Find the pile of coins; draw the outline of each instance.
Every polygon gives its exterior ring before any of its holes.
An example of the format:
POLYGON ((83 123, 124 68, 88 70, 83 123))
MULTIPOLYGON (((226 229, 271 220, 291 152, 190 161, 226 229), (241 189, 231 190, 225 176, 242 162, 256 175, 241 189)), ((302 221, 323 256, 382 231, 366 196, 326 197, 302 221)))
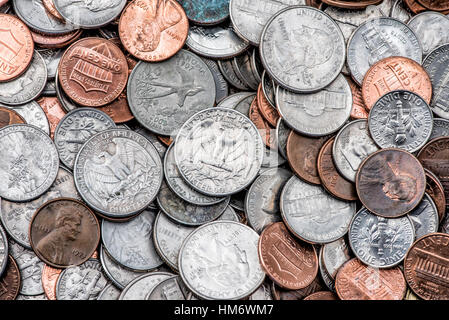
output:
POLYGON ((321 0, 0 0, 0 300, 187 300, 210 299, 291 300, 356 300, 449 299, 449 150, 449 1, 421 0, 321 0))

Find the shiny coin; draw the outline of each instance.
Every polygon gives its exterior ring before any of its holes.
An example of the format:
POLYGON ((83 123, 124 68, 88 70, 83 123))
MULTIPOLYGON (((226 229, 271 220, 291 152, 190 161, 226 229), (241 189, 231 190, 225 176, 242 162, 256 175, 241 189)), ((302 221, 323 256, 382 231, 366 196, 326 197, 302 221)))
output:
POLYGON ((55 79, 57 70, 60 60, 63 56, 64 50, 60 49, 39 49, 38 51, 44 60, 46 65, 48 79, 55 79))
POLYGON ((173 276, 163 281, 154 287, 147 295, 145 300, 190 300, 191 293, 182 281, 181 276, 173 276))
POLYGON ((270 124, 262 115, 260 111, 257 96, 252 102, 250 106, 249 113, 249 118, 254 124, 257 128, 262 138, 264 143, 267 148, 272 149, 276 148, 276 142, 273 128, 270 124))
POLYGON ((50 136, 54 141, 54 134, 57 127, 60 121, 66 114, 66 113, 59 101, 57 97, 41 97, 37 102, 41 107, 45 114, 48 120, 50 128, 50 136))
POLYGON ((167 272, 151 272, 143 275, 135 279, 126 286, 122 291, 120 295, 118 300, 144 300, 148 293, 157 285, 163 281, 175 275, 167 272))
POLYGON ((367 119, 368 117, 368 111, 362 97, 362 92, 361 88, 349 77, 347 76, 345 77, 351 89, 353 102, 351 113, 351 118, 354 119, 367 119))
POLYGON ((215 84, 216 94, 215 102, 218 103, 229 95, 229 87, 227 82, 224 78, 220 71, 217 63, 213 60, 202 58, 202 60, 209 68, 212 73, 214 80, 215 84))
POLYGON ((248 90, 250 89, 246 83, 244 82, 238 77, 233 65, 233 61, 232 59, 230 60, 219 60, 218 63, 221 72, 225 78, 231 85, 240 90, 248 90))
POLYGON ((24 118, 27 124, 34 126, 40 129, 48 135, 50 135, 50 125, 45 113, 41 106, 35 101, 32 101, 22 105, 11 106, 7 107, 15 111, 24 118))
POLYGON ((199 24, 210 25, 217 24, 225 20, 229 17, 229 0, 202 1, 200 0, 177 0, 182 6, 186 13, 188 19, 194 23, 199 24))
POLYGON ((321 254, 322 264, 325 270, 334 281, 340 267, 345 263, 350 260, 353 256, 348 243, 345 237, 337 240, 333 242, 326 244, 321 247, 321 254))
POLYGON ((265 95, 262 88, 262 83, 260 83, 258 87, 257 94, 258 104, 259 110, 264 118, 269 122, 271 126, 276 127, 278 121, 280 117, 278 111, 274 108, 271 105, 265 96, 265 95))
POLYGON ((117 289, 113 284, 109 284, 100 292, 97 298, 97 300, 118 300, 119 295, 120 297, 121 290, 117 289))
POLYGON ((222 100, 222 101, 216 106, 220 108, 225 108, 236 109, 236 107, 239 103, 245 99, 251 97, 251 102, 253 101, 256 95, 252 92, 237 92, 239 93, 232 94, 222 100))
POLYGON ((439 220, 438 211, 432 198, 427 194, 425 194, 420 204, 413 210, 407 215, 413 223, 415 231, 415 239, 418 239, 428 234, 433 233, 438 231, 439 225, 439 220))
POLYGON ((56 284, 60 274, 63 270, 61 269, 54 268, 46 264, 44 264, 41 277, 42 281, 43 288, 46 296, 49 300, 56 300, 56 284))

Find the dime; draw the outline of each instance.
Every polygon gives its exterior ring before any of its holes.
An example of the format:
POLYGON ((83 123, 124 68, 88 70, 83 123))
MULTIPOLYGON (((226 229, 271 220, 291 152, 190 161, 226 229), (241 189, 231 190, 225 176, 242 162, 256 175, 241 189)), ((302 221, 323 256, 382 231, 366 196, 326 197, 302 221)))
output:
POLYGON ((431 197, 434 202, 438 212, 440 222, 443 221, 445 215, 446 209, 447 204, 445 195, 444 188, 437 176, 433 173, 427 169, 425 169, 426 179, 426 193, 431 197))
POLYGON ((348 44, 347 60, 352 77, 361 86, 364 77, 369 68, 377 62, 385 58, 395 56, 400 56, 409 58, 421 64, 422 59, 422 49, 419 40, 413 31, 408 26, 401 22, 392 18, 386 17, 379 17, 367 21, 362 24, 354 31, 348 44))
POLYGON ((24 118, 19 114, 15 111, 6 107, 4 107, 0 106, 0 129, 6 126, 14 124, 26 124, 26 122, 24 118))
POLYGON ((163 281, 154 287, 148 294, 144 300, 190 300, 191 294, 183 282, 180 276, 173 276, 163 281))
POLYGON ((200 0, 178 0, 184 9, 189 20, 197 24, 210 25, 217 24, 225 20, 229 17, 229 0, 202 1, 200 0))
POLYGON ((157 212, 146 210, 136 217, 126 222, 117 223, 103 220, 101 228, 102 232, 102 241, 104 245, 111 257, 124 266, 130 269, 141 271, 146 271, 154 269, 163 264, 163 262, 157 253, 152 239, 153 227, 157 212))
POLYGON ((96 134, 116 127, 114 122, 108 115, 103 112, 93 108, 78 108, 71 111, 62 118, 56 128, 54 138, 55 144, 58 151, 61 162, 70 169, 73 169, 75 163, 75 159, 79 151, 85 142, 91 137, 96 134))
POLYGON ((109 284, 100 292, 97 298, 97 300, 118 300, 119 295, 120 297, 121 290, 117 289, 113 284, 109 284))
POLYGON ((336 288, 339 298, 343 300, 402 300, 406 292, 407 288, 403 273, 398 267, 386 269, 379 269, 364 265, 356 257, 343 265, 338 271, 336 279, 336 288))
POLYGON ((4 103, 10 105, 19 105, 27 103, 39 96, 43 90, 47 82, 47 71, 45 62, 39 52, 35 50, 31 63, 27 70, 20 76, 12 81, 4 82, 0 82, 0 103, 4 103))
POLYGON ((404 261, 404 274, 408 284, 415 294, 421 298, 427 300, 449 300, 449 291, 446 285, 448 269, 446 261, 449 257, 449 235, 440 233, 434 233, 425 236, 417 240, 409 251, 404 261))
POLYGON ((215 84, 216 94, 215 102, 218 103, 229 95, 229 87, 227 82, 224 78, 220 71, 217 63, 213 60, 202 58, 202 60, 209 68, 212 73, 214 80, 215 84))
POLYGON ((141 125, 158 134, 168 136, 176 134, 181 126, 191 117, 204 109, 212 107, 215 101, 216 92, 214 79, 209 68, 198 56, 185 50, 182 50, 172 58, 164 62, 154 63, 139 62, 131 73, 127 90, 128 101, 132 112, 141 125))
POLYGON ((234 60, 230 59, 232 60, 219 60, 218 62, 219 68, 221 72, 225 78, 231 85, 240 90, 249 90, 249 88, 246 83, 241 80, 237 75, 232 62, 234 60))
POLYGON ((9 106, 5 106, 15 111, 24 118, 27 124, 32 125, 40 129, 48 135, 50 135, 50 128, 48 120, 44 111, 40 105, 36 101, 32 101, 23 105, 9 106))
POLYGON ((290 171, 280 168, 274 168, 265 172, 256 179, 251 186, 246 194, 244 211, 245 211, 248 221, 248 225, 252 227, 257 233, 261 233, 269 224, 276 222, 281 221, 280 210, 279 204, 281 192, 286 182, 291 178, 292 174, 290 171))
POLYGON ((163 281, 175 275, 167 272, 151 272, 143 275, 135 279, 126 286, 122 291, 118 299, 119 300, 144 300, 147 294, 157 285, 163 281))
POLYGON ((110 218, 126 218, 132 216, 146 208, 155 198, 160 188, 163 179, 162 162, 156 149, 145 137, 133 131, 125 129, 113 129, 100 132, 90 138, 81 148, 75 161, 74 170, 75 184, 81 196, 92 208, 110 218))
POLYGON ((399 264, 405 257, 408 250, 412 245, 415 239, 414 223, 406 216, 393 219, 389 219, 377 216, 370 212, 366 208, 362 208, 354 217, 350 226, 348 235, 349 239, 349 243, 356 257, 362 262, 373 268, 390 268, 399 264))
POLYGON ((181 128, 176 138, 175 151, 175 158, 178 168, 186 182, 195 189, 205 194, 215 196, 224 196, 236 193, 244 189, 252 182, 259 172, 263 158, 263 144, 262 139, 255 125, 246 117, 237 111, 229 109, 214 108, 204 110, 191 117, 181 128))
POLYGON ((1 156, 0 173, 0 196, 5 199, 17 202, 24 202, 32 200, 38 197, 48 190, 55 180, 59 166, 59 161, 57 151, 51 139, 41 130, 33 126, 22 124, 16 124, 6 127, 0 130, 0 152, 1 156))
POLYGON ((271 17, 284 8, 295 5, 306 5, 305 0, 282 0, 278 1, 274 0, 263 0, 252 2, 253 1, 237 0, 231 0, 229 6, 230 15, 232 23, 238 35, 255 46, 259 45, 263 30, 265 26, 269 21, 271 17))
POLYGON ((341 238, 333 242, 325 244, 321 247, 322 264, 325 270, 334 281, 340 267, 346 262, 350 260, 353 256, 348 244, 346 238, 341 238))
POLYGON ((100 261, 96 259, 90 259, 80 265, 67 267, 69 268, 63 270, 58 279, 56 286, 56 296, 57 300, 96 300, 101 291, 108 285, 107 278, 104 276, 100 261))
POLYGON ((79 265, 87 261, 95 250, 100 240, 100 228, 97 219, 92 211, 80 201, 69 198, 59 198, 47 202, 38 209, 31 220, 30 231, 30 241, 33 249, 39 258, 51 266, 58 268, 63 268, 74 265, 79 265))
POLYGON ((53 268, 49 266, 46 264, 44 264, 41 277, 44 291, 46 296, 49 300, 56 300, 56 284, 60 274, 62 271, 62 269, 53 268))
POLYGON ((345 202, 337 199, 329 195, 322 187, 309 184, 294 176, 285 185, 281 194, 280 205, 282 217, 288 228, 294 235, 307 242, 322 244, 332 242, 344 236, 347 232, 352 218, 355 213, 356 207, 354 202, 345 202))
POLYGON ((274 282, 272 282, 271 289, 274 300, 301 300, 305 297, 311 294, 325 289, 319 276, 317 276, 310 285, 303 289, 295 290, 286 290, 276 286, 274 282))
POLYGON ((315 93, 301 94, 291 92, 278 86, 276 94, 276 104, 283 119, 289 127, 302 134, 313 136, 322 136, 336 132, 345 124, 351 115, 352 107, 352 94, 351 89, 344 76, 340 74, 329 86, 322 90, 315 93))
POLYGON ((449 120, 438 118, 434 118, 433 124, 433 128, 429 141, 434 139, 438 137, 447 136, 449 136, 449 120))
POLYGON ((338 76, 344 64, 345 50, 345 44, 343 35, 337 24, 326 14, 316 9, 309 7, 296 6, 284 9, 271 18, 265 27, 260 42, 260 50, 262 62, 266 70, 275 81, 284 88, 295 92, 302 93, 317 91, 330 85, 338 76))
POLYGON ((258 249, 259 257, 262 267, 269 277, 278 285, 284 288, 292 290, 303 289, 312 283, 318 273, 318 258, 314 247, 310 244, 295 240, 290 234, 285 226, 283 222, 278 222, 266 227, 260 236, 258 249))
POLYGON ((361 88, 349 77, 345 77, 351 89, 353 101, 351 113, 351 118, 354 119, 367 119, 368 117, 368 111, 366 110, 366 106, 363 100, 361 88))
POLYGON ((412 92, 404 90, 396 90, 382 96, 374 105, 370 112, 368 120, 370 133, 376 144, 382 148, 398 148, 403 149, 409 152, 415 152, 422 148, 428 141, 433 129, 433 117, 432 112, 425 100, 420 96, 412 92))
POLYGON ((361 163, 371 154, 375 152, 379 149, 374 142, 371 137, 368 130, 368 121, 364 120, 357 120, 350 122, 342 128, 336 137, 333 147, 332 154, 335 165, 340 174, 349 181, 355 182, 356 174, 361 163))
POLYGON ((275 127, 276 126, 279 119, 279 114, 276 109, 273 108, 266 98, 263 92, 262 85, 260 82, 257 93, 257 98, 259 110, 263 117, 269 122, 271 126, 275 127))
POLYGON ((276 140, 278 147, 279 152, 285 160, 286 158, 287 160, 287 145, 288 137, 292 131, 285 123, 282 118, 279 118, 278 122, 276 126, 276 140))
POLYGON ((7 260, 6 268, 5 270, 0 278, 0 282, 2 289, 0 292, 0 300, 15 300, 19 292, 21 284, 20 273, 18 266, 10 254, 7 260))
POLYGON ((236 222, 224 221, 216 221, 200 227, 190 234, 184 242, 179 254, 179 267, 182 280, 193 293, 203 299, 240 299, 248 296, 258 289, 266 277, 259 263, 257 249, 259 237, 257 233, 245 225, 236 222), (221 263, 226 258, 227 264, 221 263), (217 263, 221 267, 216 269, 217 263))
POLYGON ((87 37, 80 40, 71 45, 65 52, 59 64, 58 71, 58 77, 62 88, 69 97, 79 104, 85 106, 96 107, 103 106, 110 103, 118 97, 126 87, 128 76, 128 65, 125 57, 119 47, 107 40, 100 38, 87 37))
POLYGON ((119 33, 120 39, 125 49, 138 59, 149 62, 155 62, 165 60, 176 54, 183 46, 187 38, 189 29, 189 25, 187 17, 182 7, 177 1, 171 0, 143 0, 138 2, 134 1, 129 3, 122 13, 119 24, 119 33))
POLYGON ((327 291, 321 291, 310 295, 304 298, 304 300, 338 300, 338 298, 333 292, 327 291))
POLYGON ((436 12, 429 11, 418 14, 414 17, 408 22, 408 26, 413 30, 419 39, 423 49, 423 55, 426 56, 432 51, 438 47, 449 42, 449 37, 445 32, 449 27, 449 19, 443 14, 436 12))
POLYGON ((8 261, 8 257, 9 249, 8 239, 4 230, 0 225, 0 278, 4 273, 8 261))
POLYGON ((379 61, 370 67, 364 78, 362 86, 362 94, 366 107, 370 110, 379 99, 384 95, 392 91, 399 90, 407 90, 415 93, 419 95, 429 104, 432 96, 432 84, 428 75, 422 66, 413 60, 403 57, 389 57, 379 61))
POLYGON ((323 186, 328 192, 337 198, 347 201, 356 201, 358 198, 355 187, 353 183, 347 180, 339 174, 335 166, 333 159, 333 145, 335 141, 335 138, 331 138, 324 144, 320 151, 317 161, 317 167, 319 176, 323 186))
POLYGON ((415 231, 415 239, 418 239, 428 234, 433 233, 438 231, 439 225, 439 220, 438 211, 432 198, 426 193, 418 206, 407 215, 413 223, 415 231))

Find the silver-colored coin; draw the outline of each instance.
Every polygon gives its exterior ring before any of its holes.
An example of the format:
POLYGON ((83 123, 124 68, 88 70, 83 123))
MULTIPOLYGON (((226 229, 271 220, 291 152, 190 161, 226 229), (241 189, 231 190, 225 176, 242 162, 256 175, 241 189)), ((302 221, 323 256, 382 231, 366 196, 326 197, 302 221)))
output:
POLYGON ((391 17, 396 19, 404 23, 408 23, 409 21, 413 16, 414 15, 409 8, 404 2, 403 0, 396 0, 393 5, 390 15, 391 17))
POLYGON ((247 192, 245 202, 245 212, 247 217, 248 225, 252 227, 259 234, 271 223, 282 221, 280 213, 280 207, 279 203, 282 190, 287 181, 291 178, 292 174, 290 171, 280 168, 275 168, 267 171, 256 179, 247 192))
POLYGON ((191 204, 201 206, 206 206, 216 204, 223 201, 225 198, 216 197, 212 197, 202 194, 195 190, 186 183, 179 172, 175 162, 174 149, 174 142, 169 147, 166 153, 164 161, 164 170, 165 180, 172 191, 178 196, 185 201, 191 204))
POLYGON ((26 24, 32 29, 45 34, 51 34, 55 35, 60 34, 66 34, 76 29, 76 27, 68 23, 65 23, 59 20, 47 11, 43 4, 43 0, 13 0, 14 11, 22 21, 26 24))
POLYGON ((39 259, 34 252, 23 247, 14 241, 10 240, 9 245, 9 252, 16 262, 19 269, 21 282, 20 294, 30 296, 39 295, 44 293, 41 276, 44 265, 44 262, 39 259))
POLYGON ((402 149, 412 153, 418 150, 428 142, 433 128, 433 115, 429 106, 422 97, 412 92, 404 90, 396 90, 382 96, 374 105, 370 111, 368 119, 368 125, 371 136, 377 145, 382 148, 388 148, 393 147, 402 149))
POLYGON ((434 118, 433 124, 433 128, 432 133, 429 139, 430 140, 440 137, 445 136, 449 136, 449 120, 445 119, 438 118, 434 118))
POLYGON ((350 122, 340 130, 334 141, 332 154, 335 166, 341 175, 349 181, 355 182, 356 173, 361 163, 371 154, 375 152, 379 149, 369 134, 368 125, 368 121, 363 119, 350 122))
POLYGON ((255 95, 256 97, 255 93, 251 92, 240 92, 230 95, 221 101, 220 102, 217 106, 219 108, 226 108, 235 109, 239 102, 243 101, 242 100, 251 96, 252 96, 254 100, 255 95))
POLYGON ((300 238, 308 242, 322 244, 335 241, 344 236, 347 232, 351 221, 356 211, 356 206, 355 202, 347 202, 336 199, 329 194, 320 186, 311 185, 301 180, 294 175, 285 185, 281 194, 280 205, 282 217, 287 226, 291 232, 300 238))
POLYGON ((110 40, 119 38, 118 26, 116 23, 112 23, 98 29, 98 33, 104 38, 110 40))
POLYGON ((75 184, 80 195, 86 203, 95 210, 113 218, 122 218, 129 217, 145 209, 155 198, 161 186, 163 175, 162 162, 156 149, 145 137, 133 131, 124 129, 111 129, 97 134, 90 138, 83 146, 76 157, 74 169, 75 184))
POLYGON ((15 111, 24 118, 27 124, 34 126, 40 129, 48 135, 50 135, 50 127, 47 116, 41 106, 35 101, 32 101, 25 104, 13 106, 4 106, 15 111))
POLYGON ((185 285, 180 277, 181 276, 173 276, 163 281, 154 287, 148 294, 144 300, 189 300, 190 295, 192 294, 185 285))
POLYGON ((39 49, 38 51, 44 60, 47 68, 47 76, 49 80, 55 79, 60 59, 61 59, 64 53, 64 49, 39 49))
POLYGON ((232 60, 219 60, 218 62, 219 68, 221 72, 225 78, 231 85, 240 90, 248 90, 250 89, 245 82, 242 81, 237 75, 232 62, 234 60, 230 59, 232 60))
POLYGON ((127 3, 127 0, 81 0, 77 1, 69 0, 53 0, 55 7, 57 10, 65 20, 77 26, 87 29, 91 29, 101 27, 108 24, 118 17, 127 3))
POLYGON ((230 197, 225 198, 219 203, 212 205, 194 205, 177 196, 167 185, 167 184, 164 180, 159 191, 157 198, 158 203, 163 212, 176 221, 182 224, 190 226, 197 226, 217 219, 225 210, 229 203, 230 197))
MULTIPOLYGON (((66 112, 69 112, 79 107, 81 107, 76 105, 65 93, 60 84, 59 81, 54 81, 55 85, 56 95, 61 104, 61 105, 66 112)), ((58 71, 56 71, 56 75, 55 79, 58 79, 58 71)))
POLYGON ((59 169, 59 162, 58 153, 53 142, 46 133, 34 126, 22 124, 15 124, 0 129, 0 197, 10 201, 21 202, 30 201, 42 195, 51 187, 55 180, 59 169))
POLYGON ((65 269, 60 274, 56 284, 56 300, 96 300, 101 291, 108 285, 108 281, 103 272, 100 261, 91 258, 79 266, 72 266, 65 269))
POLYGON ((113 284, 109 284, 101 291, 97 298, 97 300, 118 300, 119 295, 120 297, 121 291, 118 289, 113 284))
POLYGON ((42 95, 45 96, 54 96, 57 94, 56 91, 56 84, 54 80, 48 80, 42 92, 42 95))
POLYGON ((287 141, 288 137, 292 130, 286 125, 284 120, 281 118, 279 118, 276 128, 276 139, 278 147, 279 152, 285 160, 286 158, 287 160, 287 150, 286 152, 287 146, 287 141))
POLYGON ((47 68, 44 60, 37 50, 35 49, 31 63, 26 71, 19 77, 11 81, 0 83, 0 103, 4 103, 10 105, 19 105, 27 103, 38 97, 42 93, 47 82, 47 68))
POLYGON ((275 97, 275 90, 276 86, 274 82, 270 77, 266 71, 264 70, 263 72, 261 82, 262 80, 262 89, 265 96, 267 100, 273 108, 276 108, 275 97))
POLYGON ((326 244, 321 247, 322 253, 322 262, 323 266, 331 278, 335 280, 335 278, 340 267, 346 262, 350 260, 353 256, 350 249, 345 237, 343 237, 333 242, 326 244))
POLYGON ((433 112, 438 116, 442 118, 449 119, 449 91, 447 87, 449 83, 449 79, 447 75, 449 74, 449 65, 447 62, 449 59, 449 44, 446 44, 439 47, 430 53, 423 62, 423 66, 430 78, 433 89, 433 97, 430 105, 433 112))
POLYGON ((351 223, 348 236, 351 248, 357 258, 364 263, 375 268, 389 268, 397 265, 404 259, 407 252, 412 245, 415 239, 415 234, 412 222, 408 217, 392 218, 384 218, 373 214, 367 209, 363 207, 355 216, 351 223))
POLYGON ((251 61, 252 53, 247 51, 245 53, 233 58, 232 63, 237 76, 240 80, 246 84, 249 88, 253 90, 257 90, 259 83, 255 77, 252 70, 251 61))
POLYGON ((103 219, 101 228, 102 242, 111 257, 122 265, 130 269, 140 271, 151 271, 164 263, 156 251, 152 238, 153 228, 157 212, 145 210, 136 217, 124 222, 114 222, 103 219))
POLYGON ((204 299, 240 299, 250 295, 264 282, 265 274, 260 265, 257 248, 259 236, 255 231, 240 223, 225 221, 216 221, 200 227, 190 234, 184 242, 179 255, 179 268, 181 277, 189 289, 197 296, 204 299))
POLYGON ((240 212, 244 212, 244 206, 247 190, 246 188, 238 193, 232 195, 231 198, 229 205, 233 208, 240 211, 240 212))
POLYGON ((148 293, 157 285, 163 281, 173 276, 173 273, 163 272, 152 272, 143 275, 135 279, 131 282, 125 287, 120 295, 118 300, 144 300, 148 293))
POLYGON ((262 165, 260 172, 260 174, 266 172, 265 168, 266 169, 275 168, 281 166, 287 162, 287 160, 281 156, 277 150, 278 149, 265 148, 265 150, 262 165))
POLYGON ((423 198, 419 205, 408 214, 408 216, 412 222, 414 227, 415 233, 415 239, 418 239, 428 234, 433 233, 438 231, 439 225, 439 218, 438 211, 434 202, 432 198, 426 193, 423 198))
POLYGON ((133 70, 129 78, 127 92, 127 97, 131 111, 139 123, 151 131, 161 135, 175 135, 179 129, 191 116, 204 109, 214 106, 216 94, 215 84, 212 73, 206 64, 197 55, 185 50, 181 50, 173 57, 162 62, 152 63, 140 61, 133 70))
POLYGON ((306 5, 306 0, 260 0, 256 1, 238 0, 231 0, 229 9, 231 20, 235 30, 239 35, 242 38, 248 41, 255 46, 259 45, 263 29, 271 17, 281 10, 289 6, 298 5, 306 5))
POLYGON ((377 62, 385 58, 395 56, 401 56, 409 58, 421 64, 422 60, 422 49, 418 38, 410 27, 403 23, 395 19, 387 17, 380 17, 368 21, 360 25, 354 32, 348 44, 347 55, 347 59, 350 71, 353 78, 360 86, 362 84, 364 76, 371 66, 377 62))
POLYGON ((3 225, 10 236, 22 246, 31 249, 31 246, 29 238, 29 232, 31 220, 34 214, 39 207, 49 201, 58 198, 69 198, 80 199, 75 187, 74 180, 72 173, 67 169, 60 167, 55 180, 51 187, 45 193, 35 200, 21 203, 8 201, 4 199, 0 199, 0 218, 3 225))
POLYGON ((252 103, 256 97, 256 95, 254 94, 243 99, 237 103, 233 109, 241 113, 247 117, 249 117, 249 113, 250 109, 252 103))
POLYGON ((257 83, 261 83, 262 81, 262 75, 265 70, 264 69, 262 64, 260 60, 260 56, 258 48, 253 48, 251 56, 251 67, 254 78, 255 78, 257 83))
MULTIPOLYGON (((191 232, 195 230, 195 227, 191 227, 177 223, 169 218, 165 213, 161 212, 157 215, 154 227, 153 238, 157 251, 164 261, 174 270, 178 271, 178 260, 179 252, 183 242, 191 232)), ((233 209, 228 205, 224 213, 216 220, 227 221, 232 221, 239 222, 239 218, 233 209)))
POLYGON ((63 164, 72 170, 75 163, 75 159, 79 151, 83 145, 89 138, 98 133, 106 130, 115 128, 116 126, 113 120, 104 112, 93 108, 78 108, 63 116, 55 130, 54 138, 55 144, 58 150, 60 159, 63 164))
POLYGON ((269 283, 265 282, 251 295, 250 295, 248 300, 263 301, 274 300, 272 295, 269 283))
POLYGON ((321 277, 324 283, 328 289, 332 292, 336 292, 335 283, 334 279, 329 274, 324 266, 323 259, 323 251, 321 248, 323 247, 321 247, 318 252, 319 252, 318 261, 319 259, 319 269, 321 277))
POLYGON ((200 112, 189 119, 180 130, 176 138, 175 151, 175 159, 179 170, 186 182, 198 191, 211 196, 226 196, 239 192, 248 186, 258 174, 263 160, 264 145, 258 129, 249 119, 239 112, 231 109, 217 108, 212 108, 200 112))
POLYGON ((340 73, 344 65, 346 48, 343 35, 339 27, 328 15, 317 9, 310 7, 297 6, 284 9, 271 18, 264 30, 261 38, 260 49, 262 62, 266 70, 274 81, 286 89, 300 93, 314 92, 323 89, 332 83, 340 73))
POLYGON ((146 138, 151 142, 158 152, 161 159, 162 160, 164 159, 167 149, 166 145, 163 144, 157 137, 157 136, 145 128, 140 125, 132 129, 134 130, 134 131, 140 134, 146 138))
POLYGON ((48 299, 45 294, 36 295, 34 296, 30 296, 19 294, 16 299, 17 300, 48 300, 48 299))
POLYGON ((186 41, 186 44, 189 49, 199 55, 214 59, 228 59, 238 55, 246 50, 250 47, 249 43, 244 41, 236 35, 231 25, 227 23, 228 24, 210 27, 192 26, 189 29, 188 37, 186 41))
POLYGON ((289 127, 300 133, 311 136, 323 136, 337 131, 346 123, 350 116, 353 102, 351 89, 345 77, 341 73, 329 86, 324 89, 314 93, 304 94, 295 93, 278 86, 276 94, 276 104, 283 119, 289 127))
POLYGON ((214 79, 216 92, 216 103, 218 103, 229 95, 229 87, 227 82, 223 76, 220 71, 217 63, 213 60, 208 59, 204 58, 201 58, 203 62, 207 65, 212 73, 214 79))
POLYGON ((2 226, 0 224, 0 278, 4 272, 5 271, 8 260, 9 249, 8 240, 7 236, 2 226))
POLYGON ((446 31, 449 30, 449 20, 447 16, 438 12, 432 11, 427 11, 419 14, 415 16, 408 22, 408 26, 412 29, 420 41, 422 48, 424 57, 426 56, 431 52, 440 46, 449 42, 449 33, 446 31))

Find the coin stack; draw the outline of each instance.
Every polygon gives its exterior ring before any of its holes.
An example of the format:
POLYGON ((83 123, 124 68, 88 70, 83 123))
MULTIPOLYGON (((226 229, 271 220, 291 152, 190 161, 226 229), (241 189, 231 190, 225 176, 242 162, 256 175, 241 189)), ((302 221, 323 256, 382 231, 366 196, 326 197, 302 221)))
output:
POLYGON ((449 162, 449 1, 421 0, 321 0, 0 0, 0 300, 358 300, 449 299, 449 162))

